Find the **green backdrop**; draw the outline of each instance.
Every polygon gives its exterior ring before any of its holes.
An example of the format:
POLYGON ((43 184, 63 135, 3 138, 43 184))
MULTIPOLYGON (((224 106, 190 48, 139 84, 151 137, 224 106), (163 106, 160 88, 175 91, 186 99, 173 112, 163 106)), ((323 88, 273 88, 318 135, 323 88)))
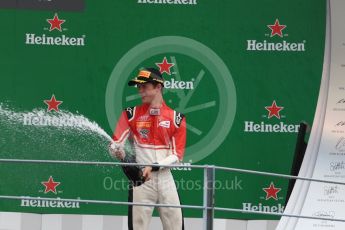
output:
MULTIPOLYGON (((97 122, 110 136, 121 109, 140 103, 135 88, 127 88, 126 83, 142 66, 156 66, 164 60, 175 65, 163 73, 167 86, 164 95, 167 104, 185 114, 188 122, 187 145, 184 162, 194 164, 207 164, 289 174, 291 166, 299 122, 303 120, 312 125, 322 72, 325 26, 325 1, 305 0, 244 0, 196 0, 188 4, 180 4, 176 1, 138 1, 134 0, 100 1, 87 0, 81 8, 66 9, 53 6, 47 9, 24 7, 0 9, 0 110, 0 158, 71 160, 112 161, 107 152, 107 140, 91 132, 64 127, 36 124, 35 117, 44 114, 59 118, 58 122, 65 124, 59 114, 70 112, 97 122), (49 100, 53 94, 60 101, 59 112, 47 110, 44 100, 49 100), (47 19, 53 19, 55 14, 62 22, 60 31, 58 27, 50 31, 51 26, 47 19), (25 124, 24 119, 30 119, 31 125, 25 124), (24 118, 31 112, 33 116, 24 118)), ((127 201, 127 180, 118 167, 100 166, 0 163, 0 195, 71 198, 127 201), (49 177, 60 184, 48 192, 42 182, 48 181, 49 177)), ((259 209, 268 206, 270 211, 281 211, 284 204, 288 181, 271 177, 216 171, 216 206, 222 207, 259 209), (265 192, 272 182, 274 186, 273 193, 265 192)), ((0 200, 0 211, 46 213, 63 213, 125 215, 127 210, 122 206, 86 204, 65 204, 55 207, 51 204, 44 205, 23 200, 0 200)), ((202 205, 202 171, 197 169, 187 170, 173 170, 183 204, 202 205)), ((254 215, 216 212, 216 218, 259 218, 254 215)), ((201 211, 185 210, 184 215, 190 217, 200 217, 201 211)))

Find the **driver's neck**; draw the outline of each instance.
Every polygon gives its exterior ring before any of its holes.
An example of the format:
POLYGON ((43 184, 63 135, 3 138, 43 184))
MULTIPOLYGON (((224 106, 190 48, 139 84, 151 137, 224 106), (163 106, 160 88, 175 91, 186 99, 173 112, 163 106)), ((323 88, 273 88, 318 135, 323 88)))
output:
POLYGON ((153 108, 160 108, 162 106, 163 102, 163 98, 161 94, 157 94, 153 99, 150 104, 150 107, 153 108))

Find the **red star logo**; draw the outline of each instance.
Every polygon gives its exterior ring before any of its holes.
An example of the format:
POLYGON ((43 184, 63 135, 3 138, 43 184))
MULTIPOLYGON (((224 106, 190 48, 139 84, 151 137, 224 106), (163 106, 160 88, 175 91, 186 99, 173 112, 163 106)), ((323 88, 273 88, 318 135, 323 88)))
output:
POLYGON ((61 24, 62 24, 66 21, 64 20, 59 19, 57 14, 56 12, 53 19, 47 19, 47 21, 50 25, 50 27, 49 31, 51 31, 55 29, 59 30, 60 32, 62 31, 61 24))
POLYGON ((45 190, 44 193, 47 193, 51 191, 52 192, 56 194, 57 194, 56 188, 59 184, 60 186, 60 182, 56 182, 54 181, 52 176, 50 176, 48 180, 49 181, 44 182, 40 182, 45 186, 45 190))
POLYGON ((64 102, 62 101, 60 101, 56 100, 55 95, 53 94, 50 100, 44 100, 44 103, 48 105, 47 111, 55 110, 57 113, 59 110, 58 106, 62 103, 64 102))
POLYGON ((263 189, 266 193, 266 200, 270 199, 271 198, 276 199, 274 200, 278 200, 277 194, 280 190, 281 192, 281 188, 277 188, 275 187, 273 182, 271 182, 269 187, 267 188, 263 188, 263 189))
POLYGON ((154 63, 159 67, 159 71, 160 71, 162 75, 165 71, 168 75, 171 75, 170 68, 176 64, 172 63, 168 63, 167 59, 165 56, 163 60, 161 63, 154 63))
POLYGON ((274 116, 279 119, 280 119, 280 115, 279 112, 283 109, 285 108, 283 107, 277 106, 276 101, 274 100, 271 106, 266 106, 265 109, 269 111, 268 118, 270 118, 274 116))
POLYGON ((272 37, 276 35, 281 36, 279 37, 283 37, 283 35, 282 30, 286 28, 286 25, 282 25, 280 24, 278 19, 276 19, 274 25, 266 25, 271 29, 271 33, 270 37, 272 37))

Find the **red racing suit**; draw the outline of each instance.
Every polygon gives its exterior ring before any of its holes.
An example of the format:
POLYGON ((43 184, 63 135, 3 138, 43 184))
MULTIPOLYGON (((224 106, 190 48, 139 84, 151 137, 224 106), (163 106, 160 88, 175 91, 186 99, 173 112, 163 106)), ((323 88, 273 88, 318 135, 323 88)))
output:
POLYGON ((135 148, 136 160, 138 163, 149 164, 155 163, 164 164, 170 164, 181 161, 183 158, 186 141, 186 123, 184 115, 175 111, 170 108, 163 102, 162 106, 159 110, 159 114, 152 115, 158 110, 151 110, 148 104, 144 104, 139 106, 126 108, 122 113, 113 136, 113 140, 120 145, 124 145, 124 143, 129 137, 133 142, 133 147, 135 148))
MULTIPOLYGON (((114 131, 113 140, 119 145, 123 147, 127 139, 131 142, 134 149, 136 162, 144 164, 151 164, 156 163, 166 165, 173 164, 182 161, 184 153, 186 141, 186 120, 183 114, 177 112, 170 108, 163 102, 161 109, 153 109, 147 104, 127 108, 123 111, 114 131)), ((160 167, 158 171, 152 171, 152 179, 139 186, 133 187, 129 192, 129 201, 133 202, 181 205, 179 199, 175 183, 169 168, 160 167)), ((129 206, 128 221, 129 229, 139 230, 144 230, 148 229, 152 214, 153 207, 143 206, 129 206)), ((182 209, 176 208, 160 207, 159 210, 164 230, 179 230, 183 229, 182 209)))

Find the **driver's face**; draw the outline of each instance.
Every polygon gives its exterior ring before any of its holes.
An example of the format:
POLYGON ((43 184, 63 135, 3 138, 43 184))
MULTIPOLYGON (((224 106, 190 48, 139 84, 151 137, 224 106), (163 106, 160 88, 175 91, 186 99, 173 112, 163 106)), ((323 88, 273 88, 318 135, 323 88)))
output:
POLYGON ((144 84, 139 84, 137 85, 139 93, 142 99, 142 103, 151 103, 154 98, 159 91, 158 87, 153 87, 155 86, 151 83, 142 83, 144 84))

